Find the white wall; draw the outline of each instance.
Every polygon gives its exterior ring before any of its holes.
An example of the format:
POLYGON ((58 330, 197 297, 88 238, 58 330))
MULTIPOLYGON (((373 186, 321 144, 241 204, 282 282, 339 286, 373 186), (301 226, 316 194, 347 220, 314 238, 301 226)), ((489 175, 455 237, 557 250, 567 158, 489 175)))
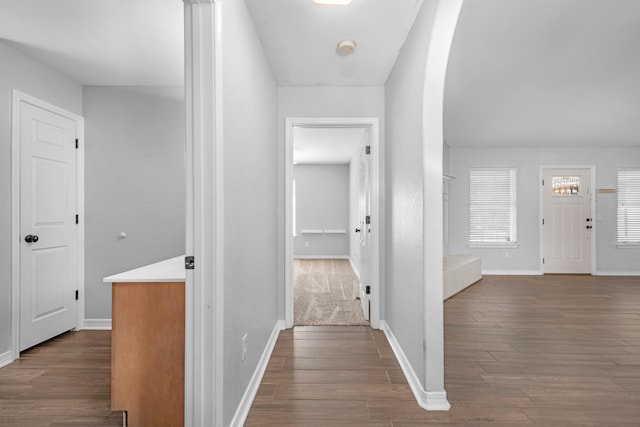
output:
POLYGON ((348 257, 349 251, 349 164, 333 165, 299 164, 294 166, 293 171, 296 184, 296 236, 294 240, 294 256, 310 257, 315 256, 324 257, 328 256, 341 257, 348 257), (305 229, 343 229, 346 233, 338 234, 329 233, 317 234, 301 233, 305 229))
MULTIPOLYGON (((594 165, 596 170, 596 181, 591 188, 617 188, 617 167, 640 167, 640 148, 595 148, 585 147, 577 149, 541 148, 484 148, 478 149, 458 147, 451 147, 450 170, 457 178, 450 183, 449 235, 451 253, 471 253, 481 257, 483 270, 523 272, 540 272, 540 197, 539 166, 594 165), (518 233, 518 247, 514 249, 469 249, 468 242, 469 206, 468 202, 469 186, 468 171, 469 167, 517 167, 518 233), (509 251, 509 258, 505 260, 505 251, 509 251)), ((595 228, 596 244, 596 269, 598 274, 634 273, 640 275, 640 249, 623 249, 616 247, 616 194, 599 194, 595 192, 596 197, 595 228)))
POLYGON ((11 160, 11 127, 12 89, 16 89, 79 115, 82 115, 82 88, 80 84, 55 70, 18 51, 4 41, 0 41, 0 101, 0 355, 8 351, 10 344, 11 318, 11 160))
POLYGON ((185 140, 184 89, 180 87, 120 87, 90 86, 84 88, 84 103, 86 146, 85 199, 86 205, 85 232, 85 285, 86 301, 85 318, 90 319, 111 319, 111 285, 102 282, 103 277, 183 254, 185 237, 185 177, 184 154, 185 140), (127 232, 127 238, 119 238, 119 232, 127 232))
POLYGON ((276 126, 277 110, 277 87, 244 1, 223 2, 222 9, 224 23, 222 36, 224 117, 223 127, 224 161, 224 275, 225 279, 224 298, 224 367, 223 426, 229 424, 248 385, 277 320, 284 317, 278 315, 277 258, 276 250, 279 237, 276 232, 278 199, 276 126), (248 351, 246 360, 241 361, 241 340, 244 333, 248 333, 248 351))
POLYGON ((386 320, 393 332, 418 378, 424 379, 424 314, 423 217, 423 167, 422 163, 423 145, 423 100, 426 60, 429 48, 430 32, 435 18, 436 2, 425 1, 391 74, 386 86, 386 112, 387 116, 386 147, 386 231, 386 287, 385 291, 386 309, 386 320))
MULTIPOLYGON (((277 150, 278 172, 278 216, 279 220, 277 225, 278 245, 277 249, 278 257, 277 265, 284 266, 284 258, 285 210, 284 192, 285 186, 284 170, 285 146, 285 117, 378 117, 380 121, 380 150, 384 150, 384 124, 385 120, 384 87, 342 87, 319 86, 315 87, 278 87, 278 145, 277 150)), ((278 311, 280 318, 284 319, 284 286, 279 286, 278 291, 278 311)), ((278 283, 284 283, 284 269, 280 268, 278 272, 278 283)), ((380 201, 384 205, 384 192, 381 188, 380 201)), ((381 180, 384 179, 384 168, 381 164, 381 180)), ((384 305, 381 300, 381 316, 384 316, 384 305)), ((381 244, 385 244, 383 235, 381 244)))

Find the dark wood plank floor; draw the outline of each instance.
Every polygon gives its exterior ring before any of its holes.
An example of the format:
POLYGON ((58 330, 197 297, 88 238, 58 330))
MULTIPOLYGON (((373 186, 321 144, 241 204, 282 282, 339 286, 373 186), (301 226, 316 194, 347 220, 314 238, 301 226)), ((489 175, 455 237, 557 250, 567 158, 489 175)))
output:
POLYGON ((449 412, 427 412, 418 407, 383 334, 365 327, 306 327, 282 332, 245 426, 476 426, 480 425, 505 426, 534 424, 549 426, 640 426, 640 279, 633 277, 547 276, 516 277, 510 276, 490 276, 445 303, 445 385, 452 408, 449 412))
POLYGON ((122 412, 112 413, 110 409, 110 351, 111 347, 109 331, 82 331, 66 333, 22 353, 20 359, 10 365, 0 369, 0 427, 79 427, 88 426, 111 427, 122 425, 122 412))
MULTIPOLYGON (((489 276, 445 303, 445 383, 452 409, 447 412, 426 412, 418 407, 383 333, 364 327, 302 327, 282 332, 246 424, 250 426, 403 426, 508 426, 533 424, 548 426, 640 426, 640 277, 545 276, 521 277, 489 276)), ((0 370, 0 427, 42 427, 119 426, 122 414, 110 412, 110 333, 106 331, 82 331, 66 334, 24 353, 19 361, 0 370)))

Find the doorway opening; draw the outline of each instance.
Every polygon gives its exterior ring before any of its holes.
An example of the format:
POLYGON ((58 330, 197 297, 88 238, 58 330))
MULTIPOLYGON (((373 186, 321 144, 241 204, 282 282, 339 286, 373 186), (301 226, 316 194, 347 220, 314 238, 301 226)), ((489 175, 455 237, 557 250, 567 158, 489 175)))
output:
MULTIPOLYGON (((334 283, 333 288, 346 289, 352 310, 354 301, 361 306, 358 311, 363 315, 368 315, 372 328, 379 328, 380 276, 380 238, 382 234, 379 202, 380 194, 379 118, 286 118, 285 130, 285 322, 287 327, 292 327, 296 323, 294 311, 294 256, 297 260, 298 275, 311 267, 307 260, 311 259, 320 260, 315 264, 327 267, 337 276, 329 280, 348 281, 348 269, 358 273, 356 289, 334 283), (312 197, 320 198, 322 191, 328 199, 341 196, 343 208, 332 205, 329 214, 323 218, 315 210, 301 223, 301 210, 305 209, 300 199, 302 182, 312 175, 329 171, 334 168, 334 178, 342 175, 342 185, 336 182, 324 189, 316 189, 312 197), (357 136, 356 143, 349 147, 317 147, 304 150, 305 142, 296 143, 297 135, 324 134, 335 142, 336 138, 330 138, 340 133, 350 133, 357 136), (368 163, 367 197, 360 194, 362 169, 360 151, 366 152, 368 163), (342 165, 329 158, 344 150, 342 165), (329 218, 342 208, 342 222, 329 218), (332 168, 305 167, 310 164, 317 166, 333 164, 332 168)), ((304 280, 314 280, 309 275, 304 280)), ((332 286, 327 280, 324 285, 332 286)))
POLYGON ((541 218, 540 225, 541 271, 545 274, 594 274, 595 258, 595 219, 593 214, 595 210, 595 199, 592 188, 595 181, 595 170, 593 166, 545 166, 540 168, 540 207, 541 218))

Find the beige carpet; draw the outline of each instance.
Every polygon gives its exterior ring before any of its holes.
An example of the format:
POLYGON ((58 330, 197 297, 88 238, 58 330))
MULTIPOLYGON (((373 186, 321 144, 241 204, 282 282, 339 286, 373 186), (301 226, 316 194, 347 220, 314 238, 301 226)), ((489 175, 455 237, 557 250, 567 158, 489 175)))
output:
POLYGON ((294 259, 294 322, 296 326, 341 325, 368 325, 369 323, 364 317, 360 300, 358 300, 359 282, 348 261, 343 259, 294 259))

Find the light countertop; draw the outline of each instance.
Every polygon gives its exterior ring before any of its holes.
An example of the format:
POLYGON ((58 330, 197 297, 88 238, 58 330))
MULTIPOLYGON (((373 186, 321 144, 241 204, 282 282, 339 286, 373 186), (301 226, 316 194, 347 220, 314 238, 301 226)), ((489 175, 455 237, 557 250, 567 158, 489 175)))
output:
POLYGON ((102 281, 112 283, 125 282, 186 282, 185 256, 181 255, 173 258, 144 266, 124 272, 106 277, 102 281))

